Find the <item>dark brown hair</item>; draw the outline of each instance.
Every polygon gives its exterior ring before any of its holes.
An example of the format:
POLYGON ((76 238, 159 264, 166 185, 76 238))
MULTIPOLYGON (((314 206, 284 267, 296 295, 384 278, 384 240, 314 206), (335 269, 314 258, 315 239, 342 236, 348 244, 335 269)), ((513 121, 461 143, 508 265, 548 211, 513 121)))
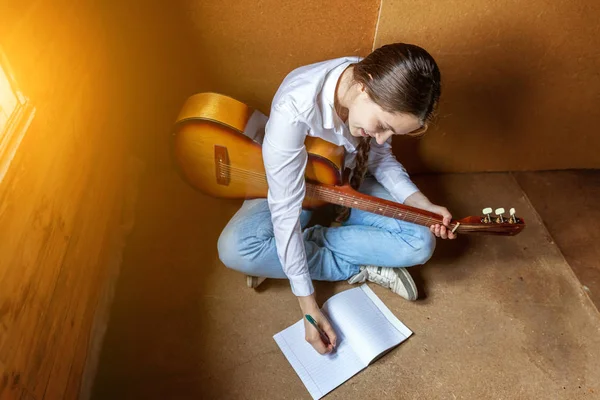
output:
MULTIPOLYGON (((425 50, 419 46, 402 43, 396 43, 383 46, 377 49, 361 61, 353 66, 353 78, 355 82, 363 85, 370 99, 378 105, 385 111, 391 113, 401 113, 415 115, 421 122, 423 128, 408 135, 418 136, 424 133, 435 111, 441 92, 441 75, 438 67, 432 56, 425 50)), ((351 175, 350 182, 351 187, 358 191, 367 171, 369 151, 371 138, 363 138, 357 147, 356 164, 351 175)), ((336 220, 341 223, 349 217, 350 209, 345 207, 339 207, 336 220)))

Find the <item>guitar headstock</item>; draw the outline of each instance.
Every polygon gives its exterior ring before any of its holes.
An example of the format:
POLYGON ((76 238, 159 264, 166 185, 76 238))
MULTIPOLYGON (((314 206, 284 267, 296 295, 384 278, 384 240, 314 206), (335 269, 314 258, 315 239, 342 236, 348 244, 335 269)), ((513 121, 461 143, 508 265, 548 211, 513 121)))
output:
POLYGON ((516 216, 515 208, 509 209, 509 217, 506 217, 504 208, 499 208, 494 211, 495 216, 492 216, 492 208, 486 208, 482 210, 483 216, 478 217, 474 216, 468 217, 455 221, 458 225, 455 232, 465 234, 483 234, 507 236, 514 236, 521 232, 525 227, 525 221, 521 218, 516 216))

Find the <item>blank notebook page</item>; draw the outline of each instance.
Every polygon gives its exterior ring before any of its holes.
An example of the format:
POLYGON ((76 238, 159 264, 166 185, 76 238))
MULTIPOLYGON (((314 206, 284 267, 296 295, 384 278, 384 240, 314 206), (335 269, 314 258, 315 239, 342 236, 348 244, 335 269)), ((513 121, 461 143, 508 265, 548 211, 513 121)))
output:
POLYGON ((339 329, 337 329, 338 335, 337 349, 332 354, 322 355, 318 354, 310 344, 305 340, 303 319, 295 324, 274 336, 276 342, 314 399, 319 399, 354 375, 366 366, 354 352, 345 338, 339 334, 339 329))
POLYGON ((365 367, 381 353, 397 345, 410 336, 412 332, 394 316, 384 304, 366 284, 360 287, 345 291, 332 297, 324 304, 323 309, 330 319, 337 325, 342 327, 344 334, 363 362, 365 367))

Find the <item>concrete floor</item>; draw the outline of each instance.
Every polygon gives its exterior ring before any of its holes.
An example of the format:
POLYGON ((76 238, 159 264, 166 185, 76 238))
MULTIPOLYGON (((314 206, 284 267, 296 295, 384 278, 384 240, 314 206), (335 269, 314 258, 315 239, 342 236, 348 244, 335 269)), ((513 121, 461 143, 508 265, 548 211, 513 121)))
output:
MULTIPOLYGON (((420 300, 412 304, 375 285, 369 284, 386 305, 415 333, 410 339, 327 396, 332 399, 378 398, 393 399, 600 399, 600 314, 566 260, 578 260, 577 252, 565 258, 531 203, 552 200, 551 196, 525 194, 518 183, 535 192, 537 175, 485 174, 468 174, 417 177, 415 181, 432 200, 444 204, 458 217, 480 214, 482 207, 514 207, 529 225, 518 237, 461 236, 455 241, 439 241, 436 253, 427 265, 411 269, 423 292, 420 300)), ((216 256, 216 238, 240 203, 208 198, 192 190, 175 175, 154 176, 143 185, 136 224, 127 248, 94 391, 93 399, 311 399, 271 336, 301 318, 299 309, 286 281, 267 280, 257 292, 246 288, 243 275, 224 268, 216 256)), ((316 288, 320 302, 350 286, 344 282, 318 282, 316 288)), ((589 268, 599 268, 597 259, 589 268)))

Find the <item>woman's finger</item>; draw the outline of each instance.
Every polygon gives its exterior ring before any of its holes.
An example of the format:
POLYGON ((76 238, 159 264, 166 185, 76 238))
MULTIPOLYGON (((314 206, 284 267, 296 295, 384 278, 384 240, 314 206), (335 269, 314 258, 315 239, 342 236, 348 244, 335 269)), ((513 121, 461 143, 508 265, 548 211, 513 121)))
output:
POLYGON ((323 354, 327 353, 328 349, 321 339, 320 335, 317 329, 316 329, 306 320, 304 320, 305 334, 305 339, 318 353, 323 354))
POLYGON ((308 338, 307 339, 307 340, 319 354, 324 354, 330 351, 328 349, 327 347, 323 342, 318 334, 316 335, 318 336, 312 336, 308 338))
POLYGON ((332 346, 335 347, 337 342, 337 335, 328 321, 322 321, 324 322, 320 325, 326 334, 332 346))
POLYGON ((320 338, 315 341, 316 342, 311 343, 311 344, 315 349, 318 352, 323 355, 324 354, 329 353, 331 350, 324 344, 320 338))
POLYGON ((449 213, 445 215, 443 219, 443 222, 445 226, 449 226, 451 221, 451 216, 449 213))

